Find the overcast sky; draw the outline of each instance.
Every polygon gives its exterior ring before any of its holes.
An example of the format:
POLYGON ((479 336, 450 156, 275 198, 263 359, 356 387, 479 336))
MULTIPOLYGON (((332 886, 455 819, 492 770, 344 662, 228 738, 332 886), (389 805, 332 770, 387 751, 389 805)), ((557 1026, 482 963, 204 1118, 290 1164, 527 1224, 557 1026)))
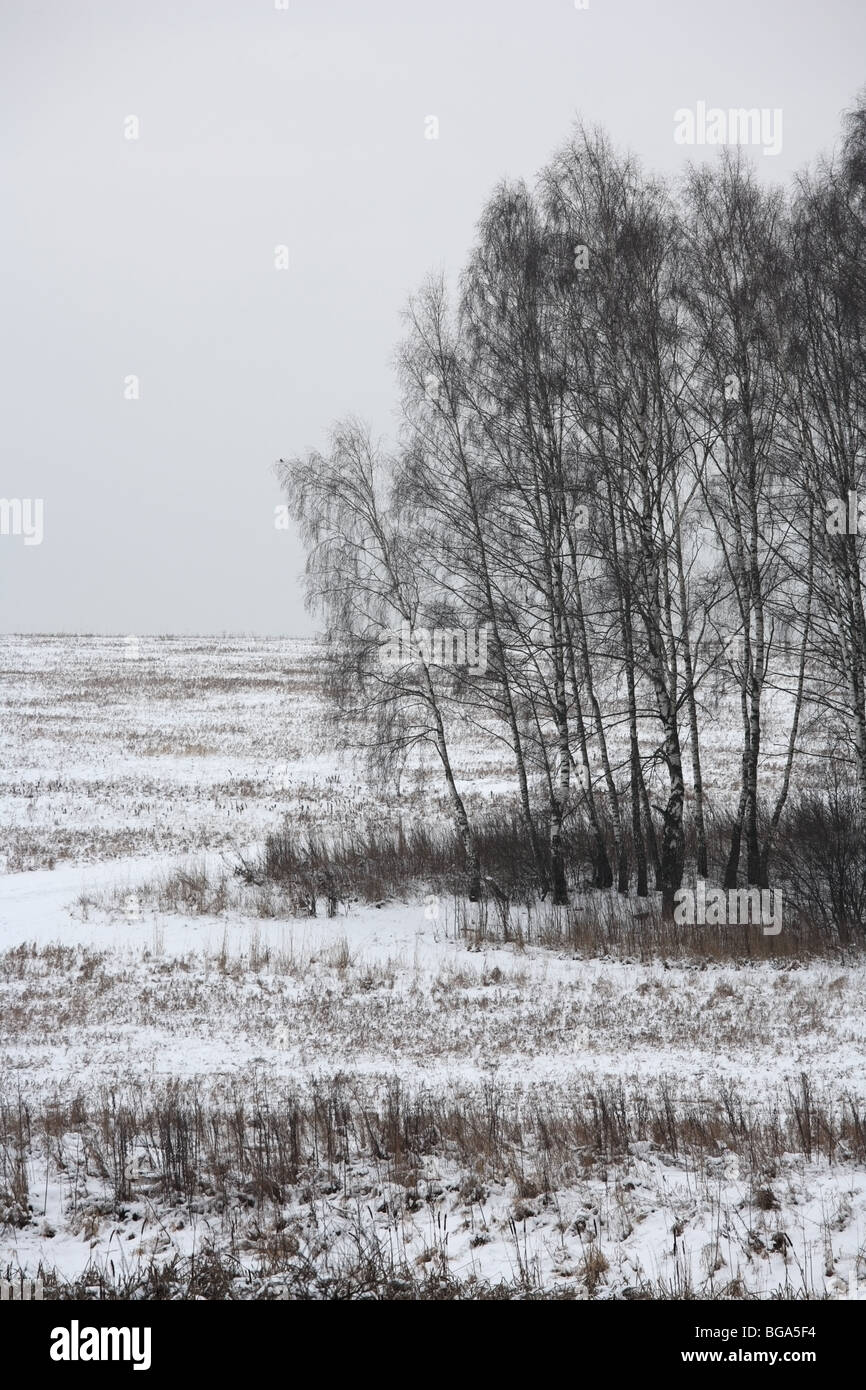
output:
POLYGON ((591 0, 584 11, 571 0, 326 0, 175 0, 3 0, 0 45, 2 388, 0 498, 45 500, 42 544, 0 534, 0 631, 304 633, 314 628, 301 602, 301 555, 294 536, 274 529, 275 458, 324 444, 329 422, 350 410, 393 433, 395 394, 391 361, 405 299, 431 269, 460 270, 484 199, 502 176, 532 177, 582 114, 659 171, 676 174, 690 158, 712 155, 674 143, 674 110, 707 106, 782 108, 784 145, 779 156, 755 155, 762 176, 782 180, 837 140, 840 114, 866 79, 866 9, 861 0, 591 0), (289 247, 289 270, 275 268, 275 246, 289 247), (425 120, 438 117, 439 139, 425 139, 425 120))

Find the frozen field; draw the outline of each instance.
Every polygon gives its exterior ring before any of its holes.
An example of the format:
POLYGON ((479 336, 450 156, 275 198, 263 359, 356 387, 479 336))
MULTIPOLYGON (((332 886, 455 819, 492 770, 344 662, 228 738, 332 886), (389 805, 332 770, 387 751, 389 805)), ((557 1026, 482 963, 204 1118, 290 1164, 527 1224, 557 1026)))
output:
MULTIPOLYGON (((452 901, 420 894, 415 902, 341 906, 335 917, 284 919, 227 907, 212 913, 157 910, 152 885, 178 868, 226 873, 281 823, 329 832, 373 818, 443 814, 433 767, 409 767, 397 798, 369 785, 326 714, 313 644, 281 639, 2 638, 2 822, 0 898, 0 1270, 42 1270, 63 1280, 143 1281, 166 1264, 182 1269, 217 1250, 236 1263, 221 1297, 286 1289, 358 1290, 362 1266, 389 1278, 474 1279, 597 1297, 677 1293, 840 1296, 857 1264, 866 1276, 866 967, 799 960, 741 966, 578 958, 563 950, 479 942, 452 901)), ((496 747, 477 736, 464 745, 462 770, 474 802, 494 795, 503 768, 496 747)), ((721 720, 707 781, 720 789, 728 746, 721 720)))

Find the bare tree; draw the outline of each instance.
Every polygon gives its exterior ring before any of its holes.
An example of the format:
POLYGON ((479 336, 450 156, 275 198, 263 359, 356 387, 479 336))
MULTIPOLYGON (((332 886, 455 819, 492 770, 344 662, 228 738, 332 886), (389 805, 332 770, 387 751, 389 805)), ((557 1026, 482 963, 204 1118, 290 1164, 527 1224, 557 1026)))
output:
POLYGON ((424 628, 429 602, 415 560, 416 534, 412 516, 389 503, 387 479, 391 473, 365 427, 351 419, 334 428, 328 455, 315 452, 277 467, 307 546, 307 595, 309 604, 325 615, 343 695, 363 693, 365 711, 375 735, 367 747, 382 757, 421 743, 432 744, 440 760, 455 823, 466 856, 469 900, 480 897, 480 867, 476 842, 456 780, 447 738, 443 693, 428 646, 415 645, 411 635, 424 628), (410 650, 406 652, 402 634, 403 624, 409 634, 410 650))

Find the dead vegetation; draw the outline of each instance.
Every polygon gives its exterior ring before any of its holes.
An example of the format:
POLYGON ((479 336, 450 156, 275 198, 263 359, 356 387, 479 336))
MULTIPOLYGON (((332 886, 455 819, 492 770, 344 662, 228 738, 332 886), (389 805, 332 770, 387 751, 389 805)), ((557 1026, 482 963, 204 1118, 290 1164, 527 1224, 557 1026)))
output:
POLYGON ((460 1094, 338 1078, 277 1088, 265 1081, 220 1096, 195 1084, 116 1088, 35 1108, 18 1098, 0 1103, 0 1221, 21 1231, 35 1227, 50 1241, 60 1227, 90 1242, 94 1252, 85 1274, 65 1281, 43 1256, 39 1271, 53 1298, 305 1298, 744 1297, 743 1278, 778 1259, 783 1277, 763 1295, 826 1297, 825 1279, 833 1277, 839 1234, 851 1224, 851 1203, 826 1212, 820 1233, 820 1269, 808 1271, 790 1200, 791 1150, 807 1144, 812 1162, 843 1169, 866 1160, 866 1110, 849 1096, 817 1098, 806 1076, 770 1104, 746 1107, 724 1086, 700 1101, 686 1100, 664 1082, 642 1088, 608 1084, 528 1097, 493 1084, 460 1094), (634 1230, 668 1207, 674 1274, 661 1278, 626 1276, 625 1256, 634 1230), (496 1243, 510 1253, 511 1277, 494 1279, 484 1272, 484 1253, 496 1243), (733 1162, 742 1176, 734 1194, 722 1194, 718 1175, 733 1162), (46 1212, 47 1192, 60 1175, 60 1214, 46 1212), (685 1180, 691 1198, 676 1197, 663 1173, 685 1180))

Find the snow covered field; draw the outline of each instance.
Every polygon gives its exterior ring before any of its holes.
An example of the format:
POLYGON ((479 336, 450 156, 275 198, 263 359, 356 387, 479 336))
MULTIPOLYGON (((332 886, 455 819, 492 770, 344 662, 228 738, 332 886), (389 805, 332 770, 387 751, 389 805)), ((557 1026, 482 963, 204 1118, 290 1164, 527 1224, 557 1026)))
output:
MULTIPOLYGON (((793 960, 700 966, 690 962, 577 959, 569 951, 476 941, 446 898, 341 906, 336 916, 286 920, 238 911, 175 913, 154 908, 152 883, 176 869, 227 871, 281 822, 326 831, 393 814, 335 738, 322 699, 314 644, 285 640, 46 637, 0 639, 3 675, 0 926, 0 1269, 155 1291, 153 1271, 221 1253, 232 1275, 215 1297, 276 1296, 280 1289, 359 1292, 362 1267, 385 1282, 451 1278, 596 1297, 695 1294, 841 1296, 857 1263, 866 1276, 866 966, 793 960)), ((475 799, 495 795, 501 753, 475 739, 465 745, 463 771, 475 799)), ((409 769, 401 814, 441 813, 433 771, 409 769)), ((727 743, 721 723, 711 781, 721 784, 727 743)))

